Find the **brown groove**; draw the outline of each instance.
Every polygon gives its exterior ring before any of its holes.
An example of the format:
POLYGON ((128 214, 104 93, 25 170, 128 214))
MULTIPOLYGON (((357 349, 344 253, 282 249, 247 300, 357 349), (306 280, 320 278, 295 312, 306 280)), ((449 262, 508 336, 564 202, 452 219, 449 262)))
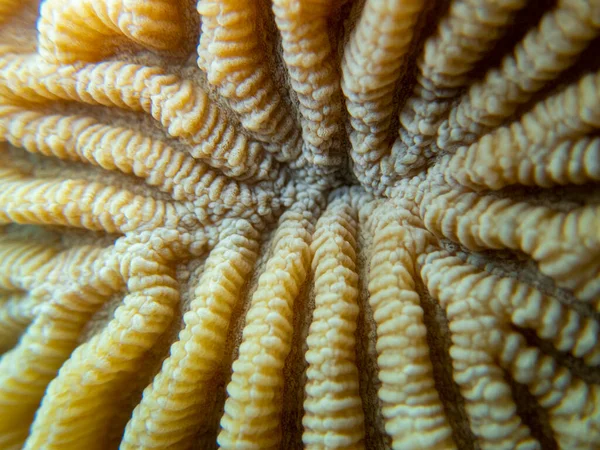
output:
POLYGON ((539 348, 541 352, 552 357, 559 365, 568 368, 571 374, 579 378, 588 384, 600 384, 600 372, 597 367, 591 367, 585 364, 582 358, 578 358, 567 352, 562 352, 556 349, 552 343, 547 340, 541 338, 532 330, 514 326, 511 326, 511 328, 521 333, 525 338, 529 346, 539 348))
POLYGON ((555 282, 549 277, 540 273, 537 268, 537 263, 522 252, 507 250, 490 250, 479 252, 469 252, 458 244, 442 239, 441 244, 443 248, 454 254, 462 260, 487 273, 504 278, 514 278, 535 288, 545 295, 553 297, 566 306, 570 307, 582 316, 600 320, 600 313, 596 312, 591 304, 578 300, 571 291, 556 286, 555 282))
POLYGON ((535 396, 530 393, 526 386, 517 382, 507 373, 504 374, 511 389, 517 412, 522 421, 529 429, 532 435, 540 444, 542 450, 558 450, 558 446, 554 437, 554 434, 550 425, 548 414, 539 404, 535 396))
POLYGON ((369 262, 369 252, 372 247, 372 237, 361 228, 358 238, 357 264, 356 269, 358 276, 358 296, 357 303, 359 307, 359 313, 357 319, 357 328, 355 333, 356 341, 356 359, 359 376, 359 391, 363 406, 365 425, 365 448, 370 449, 391 449, 391 438, 385 433, 385 423, 382 413, 381 402, 378 396, 378 391, 381 386, 378 376, 378 371, 376 343, 377 338, 376 325, 369 302, 368 282, 369 262))
POLYGON ((455 383, 453 377, 452 360, 449 353, 452 343, 448 320, 445 312, 439 302, 429 295, 419 276, 415 280, 416 289, 419 295, 424 314, 423 319, 427 329, 427 341, 429 349, 429 356, 432 362, 435 385, 446 414, 449 425, 452 429, 454 442, 459 450, 476 450, 480 448, 471 430, 463 396, 461 395, 459 386, 455 383))
POLYGON ((248 278, 241 290, 238 300, 233 308, 228 331, 227 338, 220 369, 210 382, 210 388, 206 390, 212 395, 207 407, 203 409, 203 415, 208 418, 203 421, 203 425, 196 433, 194 439, 193 450, 217 449, 217 437, 220 431, 220 420, 223 415, 227 394, 226 389, 231 379, 233 362, 237 359, 239 347, 242 340, 242 334, 245 323, 245 318, 251 304, 251 299, 258 285, 258 279, 263 272, 267 261, 272 254, 271 241, 274 233, 272 229, 269 233, 265 233, 265 238, 260 247, 259 254, 252 273, 248 278))
POLYGON ((303 402, 305 398, 306 372, 308 365, 305 359, 305 355, 308 348, 307 339, 314 309, 315 308, 313 274, 310 270, 307 275, 306 280, 294 302, 293 331, 291 350, 286 360, 284 368, 284 389, 282 401, 283 408, 281 419, 282 434, 281 449, 296 449, 300 450, 304 448, 302 441, 303 428, 302 421, 304 414, 303 402))

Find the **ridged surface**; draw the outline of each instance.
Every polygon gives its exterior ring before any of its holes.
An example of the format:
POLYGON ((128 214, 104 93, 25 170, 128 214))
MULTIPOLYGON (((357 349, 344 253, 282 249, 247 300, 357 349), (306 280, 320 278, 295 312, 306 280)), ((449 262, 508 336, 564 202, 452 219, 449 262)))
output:
POLYGON ((535 4, 521 0, 384 1, 292 0, 93 0, 0 1, 0 450, 74 450, 335 449, 537 449, 592 450, 600 447, 600 77, 596 49, 600 24, 598 0, 549 0, 535 4))
POLYGON ((311 248, 313 255, 313 268, 315 288, 315 307, 307 341, 308 349, 305 356, 308 363, 306 391, 303 440, 305 447, 310 449, 325 448, 364 448, 364 419, 358 389, 358 373, 355 362, 355 333, 358 311, 357 298, 358 294, 356 265, 357 211, 341 199, 332 202, 317 223, 311 248))
POLYGON ((475 145, 460 147, 449 163, 449 172, 463 184, 470 187, 481 186, 496 190, 512 184, 533 185, 549 187, 555 184, 581 184, 598 179, 600 158, 597 139, 585 136, 600 126, 600 113, 594 111, 594 105, 600 101, 600 74, 590 74, 581 78, 577 83, 537 104, 533 110, 523 115, 519 121, 513 122, 509 127, 502 127, 481 138, 475 145), (501 160, 501 165, 492 163, 501 160))
POLYGON ((145 448, 166 448, 177 444, 186 445, 202 423, 198 420, 223 351, 231 315, 245 278, 252 269, 257 249, 257 233, 247 223, 241 222, 225 229, 219 237, 219 242, 209 256, 189 306, 189 310, 184 316, 185 328, 179 333, 179 340, 171 346, 169 358, 164 362, 160 372, 155 378, 152 385, 145 391, 143 400, 134 412, 125 432, 122 448, 140 449, 145 448))
POLYGON ((360 18, 344 50, 344 59, 342 63, 342 85, 353 131, 349 134, 352 147, 351 155, 355 166, 355 174, 361 183, 366 183, 366 179, 376 180, 385 175, 389 176, 393 170, 389 167, 390 149, 388 135, 394 108, 394 92, 406 66, 405 56, 410 49, 417 19, 425 3, 420 0, 390 1, 367 0, 360 18))
POLYGON ((442 405, 435 390, 422 310, 415 284, 415 257, 425 244, 425 235, 409 225, 410 215, 400 212, 386 212, 384 206, 371 221, 371 231, 373 235, 373 246, 369 269, 370 275, 369 284, 370 302, 377 327, 377 344, 379 372, 381 387, 378 393, 382 403, 382 413, 386 421, 386 430, 392 438, 392 449, 427 448, 456 448, 451 438, 451 431, 444 414, 442 405), (414 387, 405 392, 407 385, 414 387))
POLYGON ((283 215, 273 240, 272 256, 268 260, 264 271, 260 278, 247 315, 238 357, 232 366, 232 376, 227 388, 229 397, 225 405, 218 442, 222 448, 277 448, 281 438, 280 416, 281 412, 281 395, 284 381, 282 370, 284 362, 290 350, 292 335, 291 321, 294 301, 308 273, 310 232, 313 220, 310 206, 301 202, 292 206, 291 210, 283 215))
POLYGON ((291 86, 297 96, 303 132, 303 156, 312 163, 328 166, 340 164, 341 156, 338 148, 341 128, 342 102, 339 80, 339 70, 335 62, 336 57, 328 30, 328 18, 335 16, 340 0, 273 0, 273 8, 276 24, 280 32, 284 59, 289 75, 291 86))
POLYGON ((220 95, 229 100, 231 107, 240 117, 240 122, 260 140, 267 143, 280 161, 292 161, 298 158, 302 149, 300 130, 293 117, 287 113, 284 101, 277 90, 264 53, 260 48, 266 44, 261 40, 263 26, 259 3, 251 0, 216 1, 208 0, 197 3, 202 22, 202 32, 198 49, 198 66, 206 72, 210 83, 218 87, 220 95))
POLYGON ((503 59, 499 69, 489 71, 483 81, 473 85, 451 114, 447 122, 441 125, 436 145, 443 149, 455 143, 472 141, 481 135, 482 131, 498 125, 513 114, 518 106, 528 101, 532 95, 577 61, 577 56, 600 34, 600 2, 581 0, 560 0, 554 9, 544 14, 538 26, 524 36, 522 41, 517 44, 512 54, 503 59))
POLYGON ((448 15, 441 20, 437 33, 426 40, 418 69, 417 81, 412 95, 407 101, 400 114, 401 128, 393 149, 395 170, 403 174, 414 168, 422 167, 426 163, 425 153, 431 145, 440 124, 452 105, 452 100, 469 81, 469 74, 508 30, 517 12, 527 4, 524 0, 457 0, 450 4, 448 15))
POLYGON ((114 52, 117 42, 115 36, 129 39, 143 46, 157 50, 176 49, 181 43, 183 31, 178 1, 160 0, 151 0, 143 2, 135 2, 124 0, 111 0, 104 2, 89 0, 79 1, 47 0, 42 3, 38 25, 39 36, 38 49, 41 56, 49 62, 72 63, 78 61, 95 61, 114 52))

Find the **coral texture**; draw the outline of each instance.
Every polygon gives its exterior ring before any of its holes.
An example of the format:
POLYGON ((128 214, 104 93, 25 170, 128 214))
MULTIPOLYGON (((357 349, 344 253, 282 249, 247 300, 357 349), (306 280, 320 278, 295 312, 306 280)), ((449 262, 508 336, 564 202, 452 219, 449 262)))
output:
POLYGON ((119 0, 0 0, 0 450, 49 450, 358 449, 542 449, 593 450, 600 444, 600 0, 119 0))

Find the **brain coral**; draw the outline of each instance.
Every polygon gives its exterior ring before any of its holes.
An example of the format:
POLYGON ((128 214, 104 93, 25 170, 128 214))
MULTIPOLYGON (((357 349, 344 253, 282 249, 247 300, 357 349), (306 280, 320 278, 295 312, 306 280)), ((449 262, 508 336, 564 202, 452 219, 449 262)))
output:
POLYGON ((41 0, 0 0, 0 450, 225 449, 599 449, 600 437, 600 0, 41 0))

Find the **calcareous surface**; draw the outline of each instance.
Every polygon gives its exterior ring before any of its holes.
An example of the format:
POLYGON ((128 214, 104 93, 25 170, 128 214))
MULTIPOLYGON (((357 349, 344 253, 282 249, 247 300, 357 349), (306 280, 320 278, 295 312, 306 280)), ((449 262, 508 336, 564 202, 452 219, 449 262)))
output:
POLYGON ((0 449, 54 450, 247 449, 599 449, 600 441, 600 0, 0 0, 0 449))

